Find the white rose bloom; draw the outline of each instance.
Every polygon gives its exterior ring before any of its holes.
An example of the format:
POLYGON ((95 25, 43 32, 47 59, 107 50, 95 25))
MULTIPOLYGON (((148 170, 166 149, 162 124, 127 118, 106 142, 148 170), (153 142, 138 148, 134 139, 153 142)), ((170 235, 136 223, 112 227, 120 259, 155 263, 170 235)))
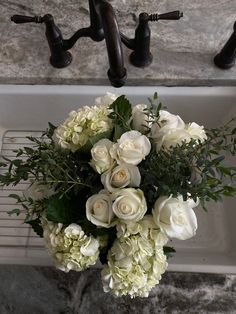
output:
POLYGON ((115 200, 112 206, 113 210, 113 211, 117 217, 125 221, 138 221, 142 219, 145 214, 147 210, 147 206, 145 198, 143 193, 142 190, 138 189, 130 188, 126 188, 118 191, 119 192, 114 193, 115 200))
POLYGON ((113 103, 119 96, 109 92, 107 92, 106 95, 99 97, 98 96, 95 100, 95 105, 100 106, 102 105, 107 107, 113 103))
POLYGON ((196 234, 197 226, 197 219, 195 214, 192 208, 196 207, 199 203, 199 201, 195 202, 191 199, 186 200, 188 201, 183 201, 182 195, 176 198, 163 196, 158 199, 157 200, 154 206, 153 213, 154 220, 156 224, 160 227, 161 231, 166 234, 170 238, 174 238, 182 240, 188 239, 192 237, 196 234))
POLYGON ((183 120, 177 115, 172 114, 167 111, 163 110, 160 110, 159 113, 159 118, 158 123, 154 123, 152 126, 151 131, 151 137, 155 139, 156 138, 158 138, 166 133, 170 130, 177 129, 183 129, 185 128, 185 124, 183 120))
POLYGON ((23 193, 26 199, 30 198, 35 201, 40 200, 41 200, 44 198, 48 198, 54 194, 55 192, 53 188, 45 184, 40 184, 40 182, 36 181, 35 180, 23 193))
POLYGON ((63 271, 68 272, 71 270, 79 271, 83 270, 96 263, 99 255, 99 248, 100 244, 99 241, 92 236, 87 236, 79 225, 75 224, 71 224, 65 228, 63 224, 50 222, 43 218, 42 219, 43 235, 47 249, 52 256, 57 267, 63 271))
POLYGON ((193 122, 186 125, 186 130, 189 134, 191 138, 196 140, 200 140, 200 142, 204 142, 207 138, 207 136, 203 126, 199 126, 197 123, 193 122))
POLYGON ((114 162, 114 160, 111 156, 109 152, 113 144, 110 140, 106 139, 101 139, 95 144, 94 145, 91 150, 92 159, 90 163, 91 166, 100 174, 107 170, 111 167, 114 162))
POLYGON ((159 229, 153 221, 153 219, 149 214, 148 217, 136 223, 128 224, 123 230, 126 232, 122 235, 121 228, 119 238, 117 238, 108 254, 108 264, 102 269, 102 276, 103 288, 105 292, 111 292, 117 296, 129 295, 132 298, 137 296, 148 297, 149 293, 154 286, 158 284, 162 274, 164 273, 168 265, 161 245, 157 246, 156 239, 153 239, 152 235, 154 231, 160 233, 159 229))
POLYGON ((150 152, 151 148, 151 144, 149 140, 146 136, 141 134, 140 132, 136 131, 132 130, 134 131, 129 131, 123 134, 117 142, 118 143, 114 144, 110 151, 112 157, 116 159, 118 164, 125 163, 134 165, 138 165, 150 152))
POLYGON ((172 146, 173 147, 184 142, 184 141, 188 143, 191 139, 200 140, 202 143, 207 137, 203 127, 193 122, 194 123, 185 124, 183 120, 179 116, 171 114, 166 111, 160 110, 160 118, 157 123, 154 123, 151 128, 150 136, 153 138, 156 145, 156 149, 157 153, 162 147, 168 149, 172 146))
POLYGON ((174 130, 170 130, 162 136, 157 139, 156 142, 156 150, 157 152, 163 147, 167 149, 171 148, 169 147, 174 147, 184 142, 190 142, 191 138, 190 134, 184 129, 172 129, 174 130))
POLYGON ((114 213, 112 209, 112 201, 110 195, 103 190, 98 194, 96 194, 87 199, 86 206, 86 215, 87 219, 97 226, 100 226, 108 228, 112 226, 113 224, 114 213))
POLYGON ((145 113, 145 109, 147 109, 147 105, 143 104, 139 104, 132 108, 132 125, 134 129, 140 132, 145 134, 149 130, 150 124, 148 120, 148 116, 146 111, 145 113))
POLYGON ((101 179, 102 182, 105 188, 106 189, 110 192, 114 192, 118 190, 119 189, 129 186, 130 187, 138 187, 140 184, 141 180, 141 176, 138 167, 133 165, 125 164, 121 164, 106 172, 102 174, 101 179))
POLYGON ((158 152, 161 148, 163 146, 166 148, 170 148, 171 146, 175 146, 180 143, 184 140, 188 138, 190 138, 188 133, 184 131, 185 125, 184 121, 177 115, 172 114, 167 111, 163 110, 160 110, 159 113, 160 117, 159 118, 158 123, 154 123, 151 128, 150 137, 154 139, 154 141, 156 144, 156 151, 158 152))

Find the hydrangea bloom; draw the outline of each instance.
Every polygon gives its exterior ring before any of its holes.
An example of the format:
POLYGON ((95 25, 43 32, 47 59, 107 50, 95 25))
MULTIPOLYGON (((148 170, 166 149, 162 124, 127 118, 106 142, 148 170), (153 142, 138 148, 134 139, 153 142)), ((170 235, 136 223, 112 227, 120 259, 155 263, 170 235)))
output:
POLYGON ((112 122, 110 118, 108 118, 108 108, 106 105, 96 106, 96 105, 91 107, 85 106, 81 108, 76 111, 71 111, 68 118, 55 130, 55 139, 62 148, 66 148, 75 151, 84 145, 85 145, 89 138, 94 136, 100 133, 106 132, 112 128, 112 122))
POLYGON ((44 233, 43 235, 48 249, 54 260, 57 268, 69 273, 70 270, 80 271, 85 269, 90 266, 95 264, 99 255, 99 241, 91 236, 87 236, 79 225, 75 224, 70 224, 67 228, 63 227, 63 224, 50 222, 43 219, 42 222, 44 233))
POLYGON ((103 268, 102 273, 103 288, 105 292, 111 292, 117 296, 130 295, 132 298, 138 296, 147 297, 150 291, 160 280, 168 265, 164 254, 163 247, 164 242, 163 237, 159 237, 161 233, 158 228, 154 223, 151 217, 146 216, 142 221, 125 226, 125 223, 118 231, 118 236, 108 254, 108 264, 103 268), (124 233, 121 232, 123 228, 124 233))

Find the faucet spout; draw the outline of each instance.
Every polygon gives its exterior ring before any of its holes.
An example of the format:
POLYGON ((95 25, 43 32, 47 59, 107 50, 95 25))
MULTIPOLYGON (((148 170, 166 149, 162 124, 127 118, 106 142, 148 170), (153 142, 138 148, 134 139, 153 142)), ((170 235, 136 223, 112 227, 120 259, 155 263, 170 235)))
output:
POLYGON ((114 87, 119 87, 123 86, 126 80, 127 75, 126 74, 126 70, 124 66, 124 63, 122 47, 120 34, 118 26, 116 19, 115 13, 112 6, 108 2, 104 0, 92 0, 95 10, 98 16, 98 18, 101 22, 104 33, 106 44, 109 62, 110 67, 107 73, 109 79, 111 83, 114 87))

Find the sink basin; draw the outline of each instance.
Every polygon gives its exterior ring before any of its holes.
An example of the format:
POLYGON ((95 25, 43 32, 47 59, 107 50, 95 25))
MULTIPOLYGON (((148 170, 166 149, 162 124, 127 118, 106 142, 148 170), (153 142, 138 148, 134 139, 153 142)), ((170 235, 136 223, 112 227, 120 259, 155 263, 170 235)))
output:
MULTIPOLYGON (((133 104, 142 103, 147 103, 147 98, 158 92, 161 101, 167 106, 169 111, 178 114, 187 122, 194 121, 209 128, 220 125, 236 114, 236 87, 126 87, 119 89, 103 86, 14 86, 2 85, 0 89, 0 146, 2 146, 2 155, 13 157, 12 149, 28 145, 24 137, 32 133, 36 136, 47 127, 48 120, 56 125, 65 119, 69 111, 85 104, 93 104, 94 98, 103 94, 107 91, 127 95, 133 104)), ((226 273, 236 273, 236 230, 235 226, 236 216, 236 198, 229 198, 218 204, 210 203, 208 214, 198 207, 195 211, 198 217, 199 226, 196 237, 186 241, 172 241, 178 253, 169 262, 169 270, 182 271, 226 273)), ((29 227, 22 224, 22 217, 8 217, 7 211, 15 207, 13 199, 8 198, 9 193, 20 193, 25 188, 25 184, 19 184, 18 186, 0 190, 0 263, 50 265, 51 261, 43 246, 43 241, 36 236, 29 227)), ((235 159, 231 161, 235 163, 235 159)))

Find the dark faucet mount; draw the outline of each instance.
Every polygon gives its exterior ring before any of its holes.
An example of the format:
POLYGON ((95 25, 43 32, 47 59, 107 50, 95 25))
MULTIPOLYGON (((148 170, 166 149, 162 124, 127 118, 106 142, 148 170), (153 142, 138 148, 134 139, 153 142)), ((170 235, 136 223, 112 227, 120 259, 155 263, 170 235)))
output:
POLYGON ((120 33, 122 42, 130 49, 134 51, 130 54, 130 61, 134 66, 139 67, 145 67, 149 65, 152 61, 153 57, 150 51, 150 45, 151 31, 149 27, 149 22, 152 22, 160 20, 178 20, 183 17, 183 13, 179 11, 173 11, 168 13, 160 14, 153 14, 141 13, 139 16, 139 23, 135 31, 135 38, 131 39, 127 38, 124 34, 120 33))
POLYGON ((229 69, 235 65, 236 53, 236 21, 234 24, 234 30, 232 34, 228 40, 225 45, 220 52, 220 53, 217 54, 214 59, 214 62, 216 66, 222 69, 229 69))
POLYGON ((57 68, 63 68, 69 65, 72 60, 72 55, 68 50, 72 48, 79 38, 84 37, 88 37, 97 42, 101 41, 105 38, 109 63, 109 68, 107 72, 108 77, 111 83, 115 87, 120 87, 124 85, 126 80, 126 70, 124 66, 123 52, 122 47, 122 41, 125 46, 133 51, 130 56, 130 62, 137 67, 144 67, 149 65, 152 61, 152 55, 150 51, 150 40, 151 32, 149 26, 149 22, 161 20, 179 20, 184 15, 179 11, 175 11, 162 14, 153 14, 141 13, 139 16, 139 22, 135 32, 135 37, 131 39, 120 33, 113 8, 106 0, 89 0, 90 22, 90 26, 85 28, 79 29, 70 39, 64 39, 60 30, 55 23, 52 15, 48 14, 42 16, 36 16, 32 17, 19 15, 13 15, 10 20, 17 24, 26 23, 44 23, 46 27, 46 36, 51 53, 50 60, 51 65, 57 68))

